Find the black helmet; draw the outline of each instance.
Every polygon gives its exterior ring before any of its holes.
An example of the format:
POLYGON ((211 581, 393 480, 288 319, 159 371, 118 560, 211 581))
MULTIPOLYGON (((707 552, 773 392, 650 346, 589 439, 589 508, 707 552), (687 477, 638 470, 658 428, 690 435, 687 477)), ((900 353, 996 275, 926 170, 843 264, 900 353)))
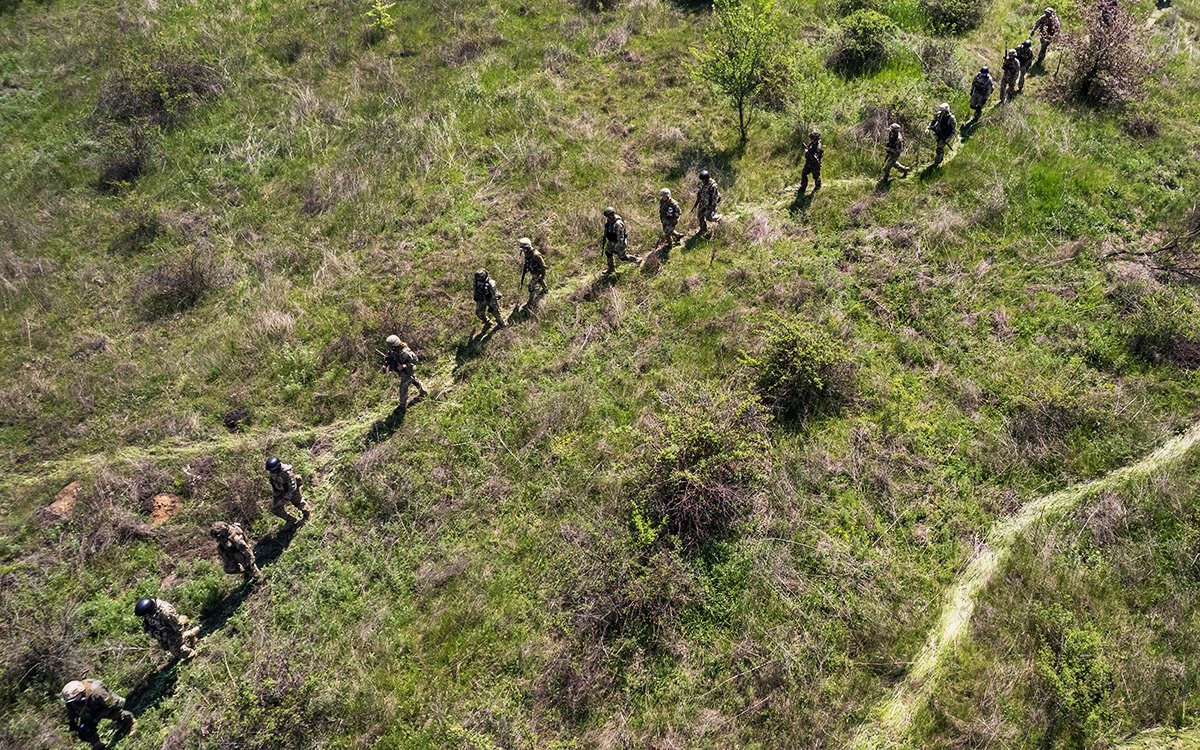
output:
POLYGON ((265 468, 267 472, 278 472, 281 468, 282 464, 279 458, 272 456, 266 461, 265 468))
POLYGON ((707 181, 710 177, 710 173, 706 170, 700 171, 699 178, 703 181, 707 181))
POLYGON ((611 207, 606 207, 603 211, 603 216, 610 217, 615 216, 616 213, 614 208, 610 206, 611 207))
POLYGON ((488 275, 487 271, 483 268, 476 270, 474 276, 477 281, 482 281, 487 279, 488 275))
POLYGON ((142 598, 135 604, 135 615, 140 616, 146 616, 154 613, 157 608, 154 600, 150 598, 142 598))
POLYGON ((1032 41, 1028 39, 1023 42, 1021 46, 1026 47, 1031 47, 1032 41))
POLYGON ((810 139, 815 140, 819 140, 820 138, 820 133, 816 131, 814 131, 810 133, 810 139))
POLYGON ((988 66, 985 66, 981 67, 980 72, 983 74, 988 74, 989 72, 989 68, 988 66))

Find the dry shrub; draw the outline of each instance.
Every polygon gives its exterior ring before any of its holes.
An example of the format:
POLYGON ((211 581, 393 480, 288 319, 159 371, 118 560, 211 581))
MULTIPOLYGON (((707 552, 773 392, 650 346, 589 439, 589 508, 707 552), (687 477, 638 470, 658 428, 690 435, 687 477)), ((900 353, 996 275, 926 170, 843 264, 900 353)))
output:
POLYGON ((220 94, 223 90, 220 76, 210 55, 194 45, 186 43, 171 43, 155 40, 146 49, 129 53, 101 89, 98 104, 98 111, 104 119, 126 124, 138 122, 156 125, 167 125, 178 121, 200 100, 220 94))
POLYGON ((488 50, 509 43, 503 36, 493 32, 462 37, 451 40, 440 49, 439 55, 445 64, 451 67, 456 67, 476 60, 483 56, 488 50))
POLYGON ((1063 25, 1059 41, 1062 57, 1063 76, 1055 78, 1053 89, 1059 99, 1094 106, 1118 106, 1145 98, 1145 85, 1161 67, 1165 58, 1165 48, 1154 41, 1153 33, 1132 2, 1095 2, 1080 0, 1075 4, 1076 22, 1063 25))
POLYGON ((141 122, 121 123, 114 120, 106 120, 97 127, 96 134, 100 147, 97 166, 99 174, 98 189, 108 192, 116 192, 143 174, 149 164, 154 141, 141 122))
POLYGON ((193 246, 163 264, 149 269, 134 285, 134 296, 139 300, 144 313, 151 319, 186 310, 198 302, 209 292, 225 281, 217 265, 215 255, 210 248, 193 246))
POLYGON ((941 84, 950 89, 958 89, 962 87, 965 75, 956 55, 957 45, 953 40, 929 38, 922 41, 918 49, 918 53, 926 78, 931 82, 941 84))
MULTIPOLYGON (((145 196, 135 195, 128 198, 116 217, 122 228, 112 244, 112 249, 125 254, 132 254, 140 252, 148 247, 161 235, 166 231, 167 227, 164 215, 156 204, 145 196)), ((115 176, 102 174, 101 181, 111 181, 115 176)))
POLYGON ((346 718, 336 716, 343 701, 333 699, 330 676, 298 663, 294 651, 263 652, 236 686, 233 701, 237 711, 213 716, 211 725, 201 728, 201 732, 217 750, 279 750, 283 748, 308 748, 334 722, 341 724, 346 718))
POLYGON ((67 681, 77 679, 87 671, 92 660, 81 646, 87 631, 81 628, 84 623, 76 614, 73 604, 68 604, 62 612, 48 605, 37 606, 32 609, 17 609, 12 600, 6 598, 1 612, 3 621, 11 624, 12 628, 0 642, 0 698, 9 706, 22 691, 28 689, 47 694, 56 694, 67 681))

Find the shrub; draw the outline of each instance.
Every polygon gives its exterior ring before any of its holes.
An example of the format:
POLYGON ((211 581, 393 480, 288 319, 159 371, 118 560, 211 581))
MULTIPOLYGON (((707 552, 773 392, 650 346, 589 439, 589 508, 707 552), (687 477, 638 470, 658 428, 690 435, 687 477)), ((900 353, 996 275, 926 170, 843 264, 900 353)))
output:
POLYGON ((1131 351, 1143 359, 1153 364, 1168 362, 1186 370, 1193 370, 1200 366, 1200 313, 1191 297, 1185 293, 1172 290, 1165 290, 1145 295, 1133 303, 1136 310, 1132 324, 1133 330, 1129 343, 1131 351))
POLYGON ((1054 737, 1063 726, 1072 732, 1073 745, 1082 746, 1087 728, 1096 726, 1105 715, 1104 704, 1113 687, 1113 666, 1104 654, 1101 635, 1091 626, 1077 626, 1073 615, 1056 602, 1043 610, 1042 644, 1038 650, 1036 660, 1037 673, 1042 682, 1042 691, 1049 710, 1048 724, 1044 746, 1054 747, 1054 737))
POLYGON ((153 201, 143 196, 130 196, 126 201, 124 207, 117 213, 117 219, 123 227, 113 243, 113 249, 128 254, 140 252, 151 245, 167 228, 162 215, 153 201))
POLYGON ((924 0, 924 7, 929 19, 930 26, 938 33, 947 34, 966 32, 979 26, 989 5, 986 0, 924 0))
POLYGON ((829 67, 847 75, 851 75, 880 70, 889 58, 889 43, 897 31, 896 23, 874 10, 856 10, 844 20, 838 33, 834 48, 826 62, 829 67))
POLYGON ((761 436, 767 420, 756 397, 702 393, 689 395, 686 400, 664 394, 661 398, 667 410, 665 433, 661 440, 662 447, 646 462, 639 476, 639 492, 634 502, 633 525, 642 542, 652 545, 662 531, 676 535, 688 546, 727 536, 749 510, 752 494, 761 476, 766 447, 761 436))
POLYGON ((952 40, 931 38, 923 41, 918 49, 918 54, 927 79, 935 83, 940 83, 948 88, 957 89, 962 87, 965 73, 956 56, 957 45, 952 40))
POLYGON ((105 192, 117 192, 126 187, 134 180, 143 174, 149 162, 151 150, 151 139, 142 123, 122 124, 109 119, 96 130, 100 146, 98 187, 105 192))
POLYGON ((1110 3, 1077 2, 1078 23, 1063 27, 1060 41, 1063 57, 1063 76, 1057 80, 1056 93, 1060 99, 1095 106, 1117 106, 1143 99, 1145 84, 1162 65, 1165 49, 1154 44, 1152 33, 1133 5, 1115 0, 1110 3))
POLYGON ((210 249, 192 248, 164 264, 150 269, 135 285, 134 294, 140 301, 146 314, 152 318, 183 311, 193 305, 218 284, 219 275, 215 265, 215 257, 210 249))
POLYGON ((221 80, 209 55, 192 44, 170 46, 164 42, 153 42, 145 51, 132 53, 125 58, 103 87, 99 95, 98 110, 107 119, 126 124, 141 122, 162 125, 177 122, 201 99, 219 94, 222 89, 221 80))
POLYGON ((760 327, 759 334, 765 337, 765 344, 758 356, 743 355, 743 361, 754 373, 754 388, 765 404, 788 418, 803 419, 825 406, 847 399, 854 393, 854 370, 844 343, 835 339, 826 331, 811 329, 801 321, 772 316, 760 327))

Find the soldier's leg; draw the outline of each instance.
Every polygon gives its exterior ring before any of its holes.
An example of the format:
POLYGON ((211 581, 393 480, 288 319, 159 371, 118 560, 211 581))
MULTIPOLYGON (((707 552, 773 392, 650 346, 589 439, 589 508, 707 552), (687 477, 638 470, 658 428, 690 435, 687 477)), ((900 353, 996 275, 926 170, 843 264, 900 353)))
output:
POLYGON ((476 301, 476 309, 475 313, 477 318, 479 318, 485 327, 489 324, 486 315, 487 306, 486 301, 478 300, 480 301, 476 301))
POLYGON ((92 723, 81 723, 79 728, 76 732, 76 736, 82 741, 89 743, 91 747, 95 750, 106 747, 98 735, 97 729, 97 725, 92 723))
POLYGON ((822 185, 821 178, 821 169, 819 165, 817 168, 813 170, 813 176, 815 181, 814 192, 820 189, 822 185))
POLYGON ((699 228, 701 233, 705 233, 708 231, 707 218, 708 213, 706 208, 701 208, 697 214, 698 218, 699 228))
POLYGON ((1024 82, 1027 70, 1027 66, 1021 65, 1019 73, 1018 86, 1018 90, 1023 91, 1024 82))
POLYGON ((309 505, 303 498, 298 486, 291 494, 290 501, 294 507, 301 511, 302 515, 302 522, 306 522, 310 520, 311 516, 311 509, 309 505))
POLYGON ((545 279, 545 275, 538 276, 538 282, 540 290, 542 294, 548 294, 548 287, 545 279))
POLYGON ((491 312, 497 323, 498 327, 504 327, 505 323, 499 308, 498 300, 492 299, 488 306, 489 311, 491 312))
POLYGON ((298 520, 289 514, 286 508, 286 496, 280 495, 273 500, 271 508, 271 513, 285 521, 285 529, 289 529, 295 526, 298 520))
POLYGON ((939 138, 936 141, 936 147, 935 158, 931 166, 936 167, 942 162, 944 154, 945 141, 939 138))
POLYGON ((243 572, 243 567, 236 558, 237 553, 233 553, 233 556, 227 558, 225 557, 222 558, 223 565, 223 569, 226 574, 237 574, 243 572))
POLYGON ((408 391, 413 379, 403 375, 401 377, 399 389, 399 395, 398 399, 401 406, 406 406, 408 399, 408 391))
POLYGON ((258 568, 254 559, 252 552, 247 550, 235 553, 234 561, 241 566, 241 572, 246 579, 257 578, 261 572, 258 568))
POLYGON ((1044 38, 1040 40, 1041 45, 1038 57, 1035 63, 1039 64, 1043 63, 1050 43, 1048 39, 1044 38))
POLYGON ((419 394, 422 398, 428 395, 428 393, 422 382, 414 375, 410 378, 412 382, 418 389, 419 394))
POLYGON ((896 159, 889 157, 885 162, 882 178, 882 181, 886 182, 890 180, 890 172, 892 168, 897 163, 896 159))
POLYGON ((606 249, 605 253, 607 264, 607 269, 609 273, 615 272, 615 266, 613 258, 614 256, 614 251, 611 245, 606 249))
POLYGON ((806 166, 802 171, 799 193, 802 195, 806 193, 807 189, 809 170, 806 166))

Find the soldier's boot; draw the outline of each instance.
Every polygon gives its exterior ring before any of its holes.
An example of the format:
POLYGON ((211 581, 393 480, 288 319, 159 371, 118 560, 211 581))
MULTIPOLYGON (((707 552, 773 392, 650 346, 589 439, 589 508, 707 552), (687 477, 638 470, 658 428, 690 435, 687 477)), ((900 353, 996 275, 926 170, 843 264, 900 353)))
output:
POLYGON ((808 177, 806 173, 802 177, 799 190, 799 194, 802 196, 806 193, 807 189, 808 177))
POLYGON ((137 728, 137 720, 131 712, 127 711, 122 711, 121 716, 121 721, 122 731, 125 737, 131 737, 135 735, 137 728))
POLYGON ((615 273, 615 265, 613 260, 612 255, 607 255, 607 273, 611 274, 615 273))
POLYGON ((274 515, 286 521, 282 530, 286 531, 296 527, 298 520, 289 514, 285 506, 281 506, 277 507, 272 506, 271 513, 274 515))
POLYGON ((257 579, 261 577, 261 569, 253 561, 249 567, 244 570, 244 577, 246 581, 257 579))
POLYGON ((699 220, 699 230, 701 234, 708 234, 708 225, 706 219, 702 216, 699 220))
POLYGON ((503 328, 507 326, 499 313, 493 313, 496 319, 496 324, 498 328, 503 328))
POLYGON ((822 188, 822 184, 821 179, 817 176, 815 179, 814 193, 822 188))
POLYGON ((311 507, 305 500, 301 500, 298 507, 302 514, 301 523, 307 523, 311 518, 312 513, 311 511, 311 507))

